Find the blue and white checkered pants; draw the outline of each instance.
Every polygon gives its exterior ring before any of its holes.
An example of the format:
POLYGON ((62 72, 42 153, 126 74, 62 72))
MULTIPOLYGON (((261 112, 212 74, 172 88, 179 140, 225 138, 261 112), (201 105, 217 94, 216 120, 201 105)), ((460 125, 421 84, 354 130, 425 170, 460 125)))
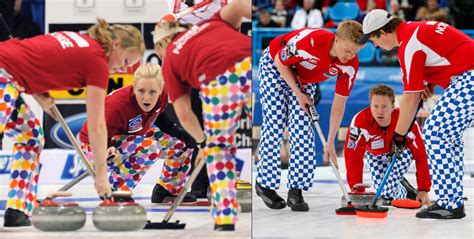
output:
MULTIPOLYGON (((413 156, 410 149, 405 149, 401 156, 392 158, 396 161, 385 184, 381 194, 382 197, 388 199, 402 199, 407 197, 407 190, 402 186, 400 182, 403 176, 404 176, 413 160, 413 156)), ((374 155, 366 152, 365 157, 369 165, 369 168, 373 182, 374 189, 377 190, 381 183, 387 169, 390 163, 391 156, 388 154, 374 155)))
POLYGON ((437 204, 446 209, 450 210, 455 209, 462 205, 463 187, 461 183, 464 171, 463 170, 464 148, 463 135, 467 128, 471 126, 474 114, 474 69, 453 78, 449 86, 442 95, 426 121, 424 127, 423 132, 434 190, 438 197, 437 204))
MULTIPOLYGON (((263 117, 262 131, 259 148, 259 159, 257 167, 257 182, 263 187, 274 190, 280 188, 281 171, 280 148, 284 135, 285 129, 288 125, 290 148, 288 182, 287 188, 307 190, 312 186, 315 168, 316 168, 315 147, 315 136, 312 130, 312 123, 309 116, 301 108, 295 95, 285 80, 280 75, 267 48, 263 53, 260 61, 259 72, 260 88, 263 117)), ((304 86, 307 93, 312 99, 315 93, 316 84, 305 84, 304 86)))

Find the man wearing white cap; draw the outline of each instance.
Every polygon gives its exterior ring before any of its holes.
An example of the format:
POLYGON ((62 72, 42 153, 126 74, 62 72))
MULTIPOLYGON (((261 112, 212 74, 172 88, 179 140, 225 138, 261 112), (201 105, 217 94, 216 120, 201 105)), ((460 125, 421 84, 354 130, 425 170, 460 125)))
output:
POLYGON ((391 142, 400 150, 406 146, 406 135, 411 122, 415 114, 420 97, 425 100, 432 95, 436 84, 446 89, 430 114, 424 125, 423 133, 429 161, 430 171, 434 189, 438 199, 436 203, 416 214, 417 218, 458 219, 465 217, 462 180, 463 172, 463 132, 472 124, 474 116, 474 62, 470 58, 474 53, 474 41, 466 35, 455 28, 445 23, 433 21, 407 22, 403 23, 401 19, 382 10, 373 10, 364 18, 363 25, 364 35, 359 42, 363 43, 372 40, 376 46, 389 50, 398 46, 398 54, 403 75, 404 92, 400 104, 400 116, 391 142))

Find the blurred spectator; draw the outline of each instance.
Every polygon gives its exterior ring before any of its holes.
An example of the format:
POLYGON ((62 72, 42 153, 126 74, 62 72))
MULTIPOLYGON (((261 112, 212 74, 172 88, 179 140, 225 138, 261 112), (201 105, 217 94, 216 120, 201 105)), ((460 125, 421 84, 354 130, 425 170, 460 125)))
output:
POLYGON ((295 14, 296 10, 299 9, 302 3, 302 0, 285 0, 285 4, 286 10, 288 14, 287 23, 286 25, 290 25, 292 19, 295 14))
POLYGON ((474 29, 474 21, 473 23, 474 15, 474 0, 451 0, 449 4, 451 10, 451 14, 453 14, 455 23, 455 27, 459 29, 474 29))
POLYGON ((253 12, 258 12, 256 11, 262 10, 267 8, 272 7, 273 3, 272 0, 252 0, 252 8, 253 12))
POLYGON ((303 3, 303 8, 296 11, 296 12, 291 22, 291 27, 294 29, 298 29, 306 27, 322 27, 324 23, 321 12, 319 9, 314 9, 315 1, 316 0, 304 0, 303 3))
POLYGON ((376 9, 381 9, 386 10, 386 1, 384 0, 356 0, 357 3, 362 12, 367 13, 371 10, 376 9))
POLYGON ((390 12, 392 15, 400 17, 403 21, 406 21, 405 16, 404 10, 400 9, 400 5, 398 1, 396 0, 391 0, 390 3, 390 12))
POLYGON ((42 34, 40 26, 35 22, 33 20, 31 14, 31 12, 25 11, 21 11, 22 7, 22 0, 17 0, 15 1, 14 12, 14 18, 13 27, 12 32, 13 30, 13 36, 18 39, 29 38, 42 34))
POLYGON ((274 22, 278 24, 282 27, 286 27, 286 22, 288 17, 288 13, 285 8, 285 5, 284 0, 276 0, 275 5, 272 11, 271 16, 272 14, 271 18, 274 22))
POLYGON ((257 25, 257 27, 278 27, 281 25, 279 25, 271 19, 271 16, 267 9, 263 9, 258 13, 259 21, 257 25))
POLYGON ((385 2, 383 2, 383 5, 381 1, 370 0, 357 0, 357 3, 360 9, 360 14, 358 18, 355 20, 361 23, 363 22, 363 20, 367 14, 369 12, 374 9, 384 9, 385 11, 385 8, 381 8, 382 6, 385 7, 385 2), (377 3, 377 1, 378 2, 378 6, 377 3))
POLYGON ((448 6, 448 4, 449 0, 439 0, 438 5, 439 7, 444 8, 448 6))
POLYGON ((404 11, 406 21, 411 21, 416 19, 417 10, 422 6, 423 6, 426 4, 426 0, 399 0, 400 4, 400 8, 404 11))
POLYGON ((4 22, 0 22, 0 42, 3 41, 8 40, 10 34, 8 29, 12 29, 14 14, 14 10, 15 0, 0 0, 0 14, 2 15, 3 19, 4 22), (7 26, 4 25, 6 24, 7 26))
POLYGON ((427 0, 426 2, 426 6, 423 6, 418 9, 416 16, 416 20, 433 20, 442 22, 449 23, 448 19, 448 15, 446 11, 438 6, 438 0, 427 0))
POLYGON ((337 0, 322 0, 322 9, 321 9, 323 16, 326 16, 327 12, 327 10, 331 7, 336 3, 337 3, 337 0))

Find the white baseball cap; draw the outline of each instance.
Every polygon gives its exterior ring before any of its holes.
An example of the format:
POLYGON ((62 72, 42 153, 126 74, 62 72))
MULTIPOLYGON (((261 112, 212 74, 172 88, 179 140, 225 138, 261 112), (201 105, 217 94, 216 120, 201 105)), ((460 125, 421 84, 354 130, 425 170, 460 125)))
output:
POLYGON ((369 12, 365 17, 363 21, 363 35, 359 41, 359 44, 365 44, 369 39, 372 33, 380 28, 384 26, 394 18, 393 16, 386 11, 381 9, 374 9, 369 12))

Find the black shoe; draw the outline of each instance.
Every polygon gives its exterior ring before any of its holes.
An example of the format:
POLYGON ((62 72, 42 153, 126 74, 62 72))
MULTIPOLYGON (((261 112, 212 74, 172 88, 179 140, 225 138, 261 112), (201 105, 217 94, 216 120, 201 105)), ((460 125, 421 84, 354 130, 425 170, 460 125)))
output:
MULTIPOLYGON (((173 202, 176 198, 178 196, 172 194, 159 184, 156 184, 153 190, 151 201, 153 203, 164 203, 173 202)), ((196 196, 190 193, 186 193, 186 194, 182 202, 185 203, 189 203, 196 202, 197 200, 196 196)))
POLYGON ((464 208, 464 205, 461 206, 453 210, 449 210, 443 208, 436 203, 431 206, 422 210, 416 214, 417 219, 418 218, 422 218, 441 219, 460 219, 465 217, 466 216, 464 208))
POLYGON ((309 207, 307 203, 304 200, 302 194, 302 190, 300 189, 290 189, 288 192, 287 204, 291 209, 293 211, 309 211, 309 207))
POLYGON ((268 189, 261 186, 256 182, 256 194, 263 199, 264 202, 266 206, 272 209, 282 209, 286 207, 286 204, 283 198, 278 195, 275 190, 268 189))
POLYGON ((220 224, 222 225, 215 224, 214 226, 214 230, 217 231, 235 231, 235 225, 233 224, 220 224))
POLYGON ((418 194, 418 190, 410 184, 408 180, 404 177, 402 177, 402 179, 400 181, 401 185, 407 190, 407 198, 409 199, 416 200, 417 194, 418 194))
POLYGON ((8 208, 5 212, 4 217, 4 227, 16 227, 27 226, 31 226, 31 222, 27 215, 23 212, 15 209, 8 208))

